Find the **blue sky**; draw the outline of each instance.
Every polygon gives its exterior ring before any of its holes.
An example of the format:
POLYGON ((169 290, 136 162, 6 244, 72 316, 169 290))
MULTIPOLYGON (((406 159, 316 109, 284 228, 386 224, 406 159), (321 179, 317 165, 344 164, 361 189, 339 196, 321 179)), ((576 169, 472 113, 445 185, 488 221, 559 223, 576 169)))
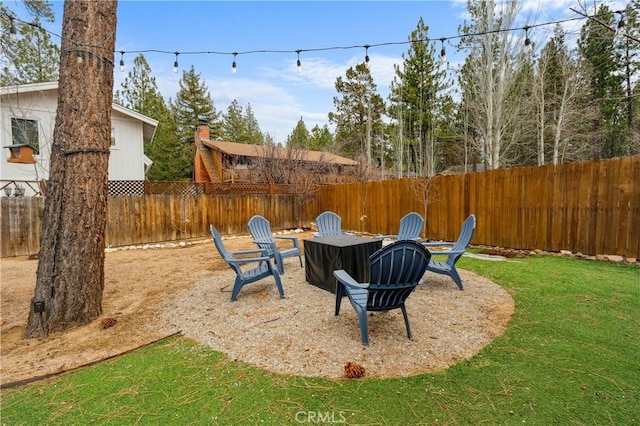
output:
MULTIPOLYGON (((349 67, 363 61, 365 48, 325 50, 301 53, 302 72, 296 70, 296 50, 398 43, 369 49, 371 71, 380 93, 386 99, 394 74, 393 65, 402 63, 402 54, 408 51, 407 40, 421 17, 429 28, 429 36, 437 41, 436 50, 440 50, 440 38, 456 36, 466 14, 466 1, 321 1, 250 2, 246 1, 137 1, 119 0, 115 50, 122 51, 161 50, 172 52, 202 51, 239 52, 258 50, 284 50, 292 53, 257 53, 236 56, 237 73, 231 74, 232 54, 178 55, 180 70, 176 75, 172 71, 175 55, 163 53, 144 53, 164 98, 175 97, 182 71, 193 66, 207 85, 217 111, 225 112, 229 104, 235 99, 244 107, 250 104, 262 130, 270 133, 277 142, 284 142, 301 116, 309 129, 316 125, 328 124, 327 113, 333 110, 334 84, 337 76, 343 76, 349 67)), ((577 16, 569 8, 584 10, 578 0, 523 1, 522 26, 577 16)), ((125 72, 117 71, 121 53, 116 53, 115 88, 119 88, 138 53, 124 54, 125 72)), ((55 0, 56 23, 43 25, 56 34, 61 34, 63 2, 55 0)), ((456 53, 453 44, 446 43, 448 66, 453 69, 463 61, 464 53, 456 53)), ((17 0, 3 2, 21 19, 30 21, 17 0)), ((531 38, 543 42, 551 30, 551 26, 537 29, 531 38)), ((624 3, 597 0, 598 4, 607 3, 623 7, 624 3)), ((573 27, 574 31, 585 22, 579 20, 573 27)))

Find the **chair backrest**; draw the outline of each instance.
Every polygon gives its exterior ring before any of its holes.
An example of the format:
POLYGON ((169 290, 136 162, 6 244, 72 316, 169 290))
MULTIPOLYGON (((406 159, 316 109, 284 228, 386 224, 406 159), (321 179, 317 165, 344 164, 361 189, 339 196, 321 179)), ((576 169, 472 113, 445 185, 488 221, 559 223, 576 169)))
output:
POLYGON ((237 274, 241 274, 242 272, 239 267, 234 261, 233 255, 227 250, 222 241, 222 237, 214 226, 210 224, 210 230, 215 245, 218 251, 221 256, 227 263, 237 274))
MULTIPOLYGON (((461 230, 458 238, 454 244, 452 251, 461 251, 466 250, 470 243, 472 239, 475 230, 476 224, 476 220, 475 215, 471 214, 466 218, 461 227, 461 230)), ((448 265, 454 265, 457 261, 462 255, 462 253, 450 256, 447 260, 448 265)))
POLYGON ((248 221, 248 226, 251 234, 254 240, 259 241, 274 242, 274 241, 270 226, 270 222, 265 218, 259 215, 255 215, 248 221))
POLYGON ((423 217, 419 214, 415 212, 410 212, 403 217, 400 221, 399 231, 397 236, 397 240, 411 240, 418 239, 422 230, 425 221, 423 217))
POLYGON ((319 215, 316 219, 318 230, 317 236, 337 236, 342 235, 341 224, 341 217, 335 213, 331 211, 325 211, 319 215))
POLYGON ((396 308, 402 305, 424 275, 432 254, 423 246, 415 241, 407 240, 401 240, 388 245, 379 250, 370 257, 370 268, 367 309, 374 310, 383 310, 396 308))
POLYGON ((223 244, 221 236, 217 230, 213 225, 210 225, 210 230, 215 245, 222 258, 226 260, 232 259, 233 257, 223 244))

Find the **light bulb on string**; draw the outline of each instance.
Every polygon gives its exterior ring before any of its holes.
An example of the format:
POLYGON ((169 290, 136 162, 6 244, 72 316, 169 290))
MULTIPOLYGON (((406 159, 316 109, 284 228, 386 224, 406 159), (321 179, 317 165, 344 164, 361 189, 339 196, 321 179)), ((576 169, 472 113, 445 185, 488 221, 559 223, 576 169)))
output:
POLYGON ((365 67, 368 69, 370 69, 370 58, 368 54, 368 48, 370 47, 369 45, 365 45, 365 67))
POLYGON ((524 51, 525 54, 530 54, 533 50, 533 46, 531 41, 528 35, 528 31, 530 27, 526 26, 527 27, 524 27, 525 32, 524 51))
POLYGON ((297 61, 296 63, 297 71, 300 72, 302 71, 302 66, 300 58, 300 50, 298 50, 296 51, 297 55, 297 61))
POLYGON ((236 60, 237 52, 234 52, 233 55, 233 59, 231 71, 234 75, 237 71, 237 65, 236 60))
POLYGON ((10 22, 10 26, 9 35, 11 40, 15 40, 17 37, 17 31, 15 26, 13 17, 9 16, 10 22))
POLYGON ((83 59, 82 55, 80 51, 76 51, 76 60, 77 64, 81 64, 83 63, 83 59))
POLYGON ((173 67, 173 71, 174 73, 178 73, 179 68, 178 59, 179 52, 175 52, 175 59, 173 67))
POLYGON ((125 65, 123 57, 124 57, 124 51, 121 51, 121 57, 119 65, 119 71, 124 72, 125 70, 125 65))
POLYGON ((447 62, 446 51, 444 45, 446 38, 442 38, 440 39, 441 43, 440 61, 441 63, 445 63, 447 62))
POLYGON ((624 36, 626 33, 626 27, 623 16, 623 11, 618 11, 614 13, 616 13, 620 14, 620 19, 617 25, 616 32, 616 36, 624 36))

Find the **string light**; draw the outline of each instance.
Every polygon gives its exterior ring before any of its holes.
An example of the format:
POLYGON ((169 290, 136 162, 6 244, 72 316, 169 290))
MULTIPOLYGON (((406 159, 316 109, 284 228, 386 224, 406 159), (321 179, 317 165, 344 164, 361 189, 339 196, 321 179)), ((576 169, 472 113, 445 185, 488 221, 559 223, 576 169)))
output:
POLYGON ((121 57, 119 65, 119 71, 124 72, 125 70, 125 64, 123 59, 125 51, 121 51, 121 57))
POLYGON ((532 42, 529 38, 528 33, 528 29, 529 31, 530 27, 526 26, 523 28, 525 31, 524 51, 525 54, 531 54, 533 50, 532 42))
POLYGON ((623 17, 623 11, 618 11, 614 13, 616 13, 620 14, 620 19, 617 26, 616 31, 616 35, 619 36, 624 36, 626 33, 625 23, 623 17))
POLYGON ((80 51, 77 51, 76 54, 76 61, 78 64, 82 64, 83 63, 83 59, 82 55, 80 51))
MULTIPOLYGON (((254 50, 239 52, 205 51, 193 51, 175 52, 157 49, 134 50, 128 51, 115 51, 121 53, 120 70, 124 67, 123 54, 128 53, 137 54, 152 53, 175 54, 175 60, 173 70, 175 74, 179 70, 178 55, 200 55, 205 54, 226 55, 233 54, 232 72, 235 73, 237 69, 236 56, 240 54, 275 53, 296 53, 298 57, 296 63, 299 72, 303 68, 300 59, 300 52, 313 52, 365 48, 365 66, 369 66, 368 48, 373 47, 378 47, 396 45, 403 45, 415 43, 425 43, 438 39, 425 38, 417 40, 390 42, 386 42, 370 45, 334 46, 309 49, 287 50, 254 50)), ((528 30, 532 28, 565 23, 585 19, 595 19, 599 15, 589 16, 570 8, 573 12, 578 13, 580 17, 562 19, 519 28, 505 28, 476 33, 464 34, 440 38, 442 45, 440 56, 440 61, 446 61, 446 53, 444 45, 445 40, 456 39, 521 30, 525 30, 526 36, 524 50, 528 53, 533 50, 533 45, 528 36, 528 30)), ((14 21, 35 26, 63 40, 65 37, 45 29, 36 24, 23 21, 5 12, 0 12, 5 17, 10 20, 10 37, 14 37, 16 33, 14 21)), ((626 37, 639 41, 635 38, 626 33, 625 23, 622 15, 624 11, 617 11, 621 16, 616 29, 610 28, 618 34, 622 34, 626 37)), ((102 48, 104 43, 116 34, 114 32, 104 41, 95 45, 84 44, 69 40, 79 47, 85 48, 97 47, 102 48)), ((84 60, 79 50, 76 54, 78 64, 84 60)), ((108 60, 110 58, 102 58, 108 60)))
POLYGON ((447 62, 446 51, 444 45, 445 40, 446 42, 446 38, 442 38, 440 39, 441 43, 440 61, 441 63, 445 63, 447 62))
POLYGON ((365 66, 368 70, 370 67, 370 59, 368 53, 368 48, 370 47, 369 45, 365 45, 365 66))
POLYGON ((179 66, 178 62, 178 58, 179 52, 175 52, 175 59, 173 67, 173 71, 174 73, 178 73, 179 66))

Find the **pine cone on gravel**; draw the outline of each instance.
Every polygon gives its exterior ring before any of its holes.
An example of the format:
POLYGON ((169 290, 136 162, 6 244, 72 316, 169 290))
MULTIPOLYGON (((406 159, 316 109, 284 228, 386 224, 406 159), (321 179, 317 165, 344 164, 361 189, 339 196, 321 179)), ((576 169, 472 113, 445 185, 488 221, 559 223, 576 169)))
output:
POLYGON ((112 327, 116 325, 117 321, 115 318, 104 318, 101 322, 101 327, 102 329, 106 329, 112 327))
POLYGON ((360 378, 365 376, 365 368, 362 366, 358 364, 350 362, 347 362, 347 363, 344 368, 344 377, 347 378, 360 378))

